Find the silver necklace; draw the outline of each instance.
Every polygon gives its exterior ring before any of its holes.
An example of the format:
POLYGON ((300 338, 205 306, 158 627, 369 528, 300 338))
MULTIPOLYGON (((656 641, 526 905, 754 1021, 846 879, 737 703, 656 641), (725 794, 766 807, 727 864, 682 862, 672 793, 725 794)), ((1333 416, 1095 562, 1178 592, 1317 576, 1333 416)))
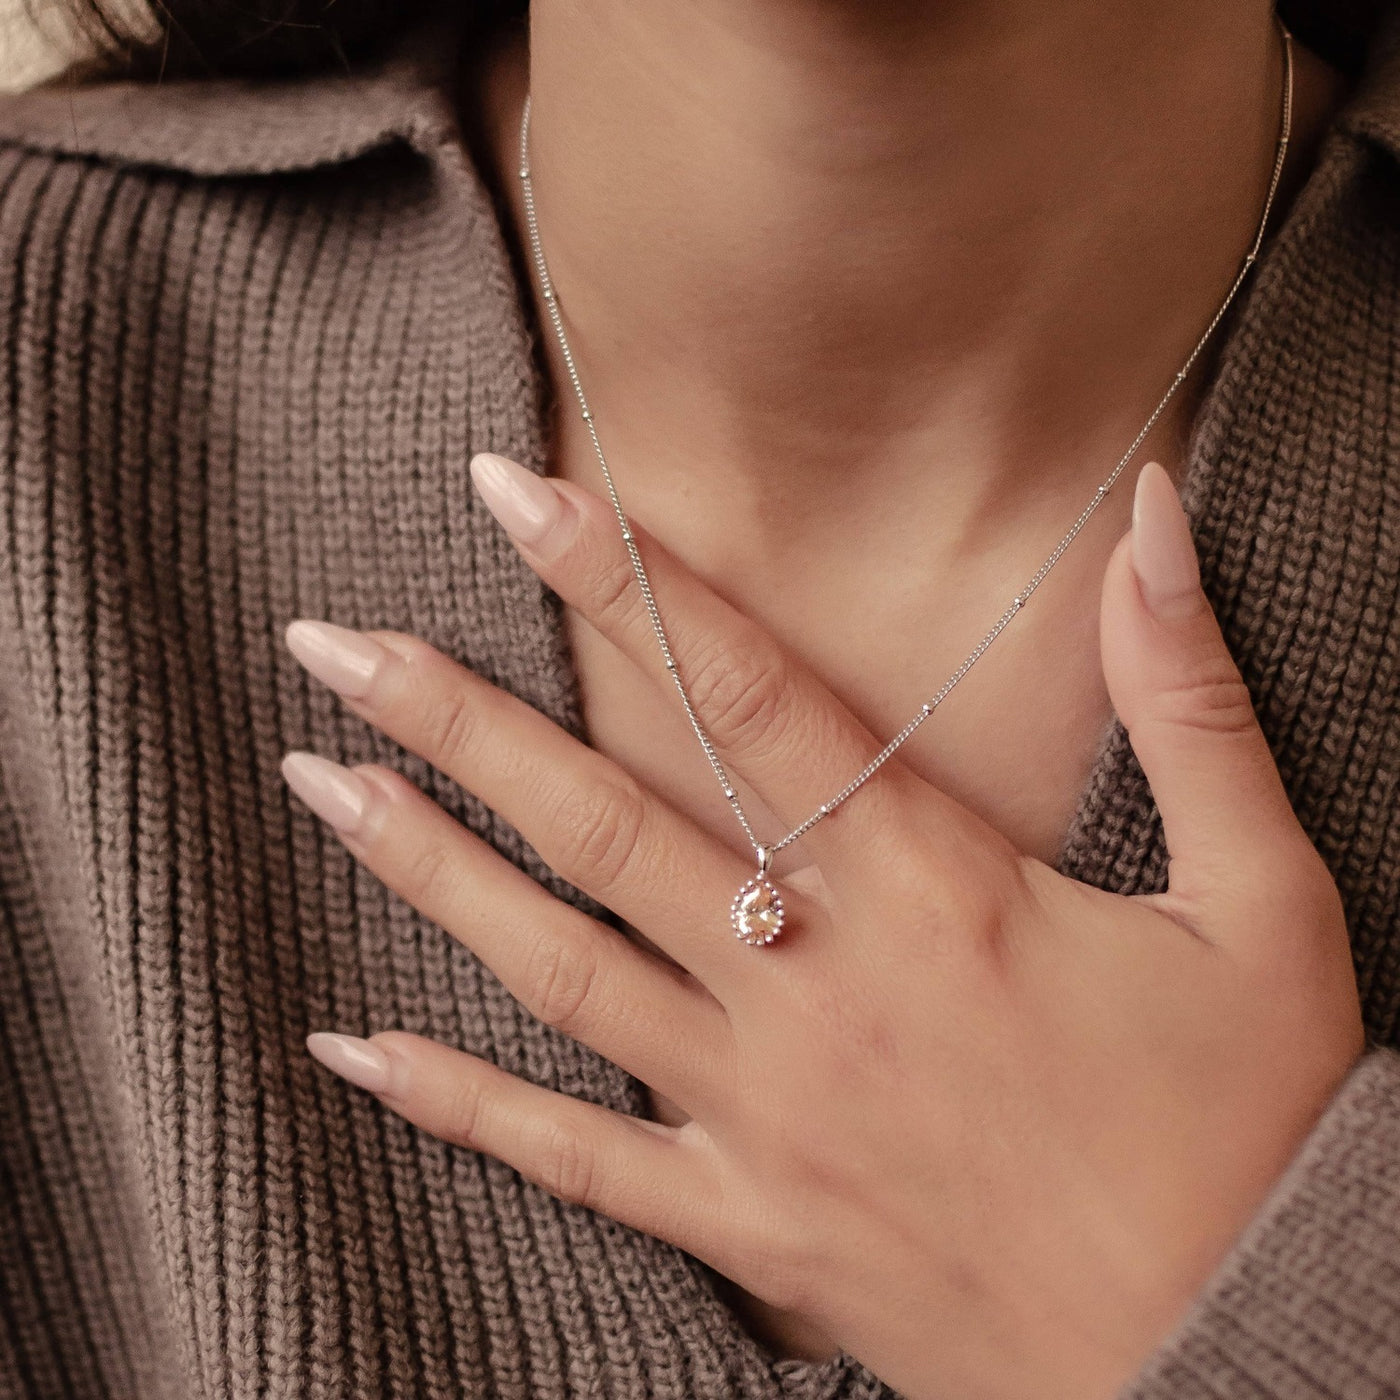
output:
POLYGON ((1034 593, 1108 493, 1184 380, 1257 258, 1286 155, 1292 124, 1293 68, 1290 32, 1275 12, 1275 20, 1282 37, 1285 73, 1280 131, 1272 174, 1255 237, 1225 298, 1138 435, 1053 551, 1012 599, 995 623, 941 687, 854 778, 781 839, 768 843, 758 841, 733 784, 686 691, 641 556, 600 443, 593 414, 587 402, 563 325, 558 297, 552 283, 539 236, 528 157, 530 95, 526 94, 520 126, 519 172, 532 252, 541 291, 586 427, 591 438, 637 582, 663 657, 691 726, 722 789, 756 856, 758 873, 741 887, 731 904, 730 919, 735 936, 753 947, 771 944, 783 930, 784 912, 781 893, 768 876, 774 855, 802 837, 861 788, 925 722, 1034 593))

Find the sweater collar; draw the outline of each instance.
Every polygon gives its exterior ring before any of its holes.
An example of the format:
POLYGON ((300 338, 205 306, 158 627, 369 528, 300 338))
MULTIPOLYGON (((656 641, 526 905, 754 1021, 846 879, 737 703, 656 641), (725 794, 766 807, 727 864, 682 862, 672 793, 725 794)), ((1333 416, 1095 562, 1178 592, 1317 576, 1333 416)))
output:
POLYGON ((183 79, 164 82, 112 79, 75 85, 56 79, 0 100, 0 137, 31 148, 204 175, 250 175, 299 170, 346 161, 397 144, 430 156, 461 132, 452 90, 461 50, 461 25, 436 15, 400 33, 376 59, 343 70, 288 77, 183 79))
MULTIPOLYGON (((402 145, 430 157, 461 136, 454 91, 463 37, 461 22, 436 14, 400 34, 378 58, 347 70, 284 78, 219 78, 156 82, 110 80, 77 86, 55 80, 0 100, 0 137, 33 148, 208 175, 257 174, 304 169, 345 161, 387 147, 402 145)), ((1381 23, 1349 100, 1333 121, 1334 126, 1374 141, 1400 161, 1400 4, 1394 5, 1381 23)))
POLYGON ((1394 3, 1386 12, 1368 48, 1365 66, 1347 103, 1334 120, 1334 126, 1371 139, 1400 161, 1400 3, 1394 3))

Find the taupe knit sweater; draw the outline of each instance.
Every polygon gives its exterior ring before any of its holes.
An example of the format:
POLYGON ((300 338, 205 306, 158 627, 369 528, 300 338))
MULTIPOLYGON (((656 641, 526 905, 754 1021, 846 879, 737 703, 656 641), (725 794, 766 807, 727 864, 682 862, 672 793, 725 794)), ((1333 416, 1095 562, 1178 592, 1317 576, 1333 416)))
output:
MULTIPOLYGON (((605 1059, 533 1021, 468 952, 384 889, 286 791, 277 762, 292 747, 398 765, 452 812, 555 888, 561 887, 490 813, 346 712, 284 650, 280 630, 296 614, 414 632, 578 730, 576 682, 554 604, 475 500, 465 471, 471 451, 492 447, 543 464, 547 399, 534 326, 496 214, 454 124, 451 41, 431 26, 408 37, 380 67, 310 80, 41 89, 0 102, 0 1379, 4 1396, 113 1397, 859 1397, 887 1392, 848 1356, 823 1365, 773 1358, 728 1312, 707 1269, 674 1248, 542 1193, 496 1160, 434 1141, 314 1066, 301 1043, 308 1029, 409 1027, 484 1055, 531 1079, 626 1111, 645 1112, 639 1085, 605 1059)), ((1393 26, 1240 298, 1192 436, 1186 489, 1208 589, 1250 685, 1297 809, 1344 891, 1371 1046, 1275 1191, 1178 1328, 1124 1395, 1133 1400, 1400 1396, 1400 1007, 1400 32, 1393 26)), ((1157 813, 1119 725, 1108 730, 1058 862, 1065 873, 1124 893, 1163 887, 1166 865, 1157 813)))

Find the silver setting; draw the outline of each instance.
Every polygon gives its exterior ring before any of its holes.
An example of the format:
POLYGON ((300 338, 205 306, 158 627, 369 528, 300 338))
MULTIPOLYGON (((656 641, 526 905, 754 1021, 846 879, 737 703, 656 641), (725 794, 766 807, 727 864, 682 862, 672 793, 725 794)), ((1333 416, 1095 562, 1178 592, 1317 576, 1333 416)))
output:
POLYGON ((748 880, 735 896, 731 906, 731 923, 737 938, 750 946, 766 946, 772 944, 781 934, 785 919, 785 914, 781 893, 775 884, 761 874, 748 880), (755 896, 761 896, 768 906, 760 917, 746 910, 745 903, 755 896))

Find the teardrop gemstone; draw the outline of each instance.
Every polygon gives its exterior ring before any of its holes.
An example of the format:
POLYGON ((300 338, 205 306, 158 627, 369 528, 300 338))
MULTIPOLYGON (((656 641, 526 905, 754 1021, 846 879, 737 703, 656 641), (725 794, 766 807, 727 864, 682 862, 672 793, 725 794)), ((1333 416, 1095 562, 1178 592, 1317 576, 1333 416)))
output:
POLYGON ((737 937, 751 945, 770 944, 777 938, 783 926, 784 914, 781 896, 776 887, 764 877, 754 877, 743 886, 733 902, 731 910, 731 920, 737 937))

